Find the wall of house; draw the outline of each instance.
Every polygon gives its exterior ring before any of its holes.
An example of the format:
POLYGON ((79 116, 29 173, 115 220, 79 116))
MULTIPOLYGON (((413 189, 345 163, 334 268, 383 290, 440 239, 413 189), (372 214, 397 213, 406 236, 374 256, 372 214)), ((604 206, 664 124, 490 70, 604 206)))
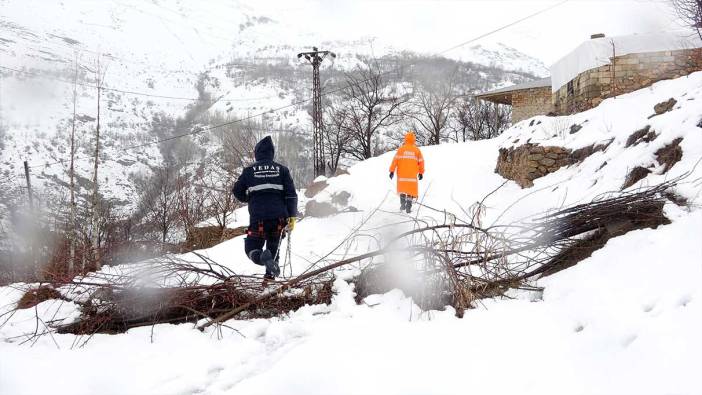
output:
POLYGON ((592 69, 582 73, 557 91, 553 93, 553 111, 560 115, 571 114, 593 108, 606 98, 634 91, 650 85, 656 81, 675 78, 687 75, 693 72, 702 70, 702 48, 684 50, 653 52, 616 56, 611 64, 592 69))
POLYGON ((512 92, 512 124, 522 120, 530 118, 537 115, 544 115, 552 112, 552 97, 551 86, 520 90, 512 92))

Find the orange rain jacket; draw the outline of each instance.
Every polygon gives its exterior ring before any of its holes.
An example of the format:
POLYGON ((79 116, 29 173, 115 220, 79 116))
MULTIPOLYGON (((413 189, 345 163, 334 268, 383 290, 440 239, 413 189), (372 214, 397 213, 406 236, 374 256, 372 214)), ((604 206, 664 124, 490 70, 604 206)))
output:
POLYGON ((392 173, 397 173, 397 193, 404 194, 414 197, 418 197, 418 181, 417 176, 424 173, 424 160, 421 152, 415 143, 416 139, 414 133, 408 132, 405 136, 404 144, 398 150, 388 170, 392 173))

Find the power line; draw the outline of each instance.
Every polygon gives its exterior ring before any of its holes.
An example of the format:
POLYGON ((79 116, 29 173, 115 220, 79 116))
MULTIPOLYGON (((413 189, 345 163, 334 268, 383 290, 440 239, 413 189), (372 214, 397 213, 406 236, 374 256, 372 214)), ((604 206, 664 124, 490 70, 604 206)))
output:
POLYGON ((543 9, 512 22, 508 24, 473 38, 469 40, 456 45, 448 49, 438 53, 439 54, 443 54, 476 41, 501 31, 513 26, 526 20, 541 14, 549 11, 566 3, 572 0, 563 0, 563 1, 543 9))
MULTIPOLYGON (((162 143, 189 136, 191 136, 239 123, 268 114, 270 114, 306 103, 313 99, 305 99, 245 117, 195 130, 191 132, 176 135, 146 143, 123 147, 120 151, 126 151, 162 143)), ((523 21, 541 14, 564 4, 572 0, 564 0, 556 4, 548 7, 489 32, 463 42, 444 51, 438 52, 438 54, 443 54, 508 28, 523 21)), ((399 70, 400 67, 391 70, 379 73, 364 80, 354 82, 353 85, 358 85, 371 80, 379 75, 389 74, 399 70)), ((322 92, 321 96, 325 96, 339 92, 348 89, 349 85, 347 85, 328 91, 322 92)), ((46 164, 29 166, 29 168, 42 167, 47 167, 66 162, 68 160, 61 160, 46 164)), ((79 160, 85 158, 75 158, 79 160)), ((91 159, 91 156, 86 157, 91 159)))
MULTIPOLYGON (((108 91, 112 91, 126 94, 142 96, 175 100, 202 101, 202 99, 198 98, 182 97, 162 95, 150 94, 149 93, 113 88, 101 87, 102 90, 108 91)), ((50 77, 36 73, 20 70, 5 66, 0 65, 1 70, 2 69, 35 77, 42 78, 73 85, 74 84, 86 87, 96 88, 98 86, 83 82, 75 82, 53 77, 50 77)))
MULTIPOLYGON (((112 91, 126 94, 142 96, 175 100, 198 101, 204 101, 200 98, 182 97, 152 94, 143 92, 119 89, 117 88, 112 88, 102 87, 101 90, 112 91)), ((75 81, 71 81, 22 70, 0 65, 0 68, 6 70, 31 76, 39 78, 42 78, 73 85, 75 81)), ((233 101, 238 102, 251 101, 255 101, 267 99, 278 96, 276 95, 270 95, 268 96, 249 98, 229 98, 225 97, 218 100, 223 101, 233 101)), ((89 83, 82 82, 78 82, 75 84, 82 86, 92 88, 96 88, 96 86, 89 83)), ((293 93, 298 93, 298 91, 294 91, 293 93)))
MULTIPOLYGON (((39 45, 50 48, 51 50, 57 50, 62 51, 62 49, 55 48, 51 48, 53 46, 57 46, 64 47, 68 49, 72 48, 74 53, 77 52, 81 53, 85 52, 96 55, 102 56, 112 60, 144 66, 144 68, 149 69, 163 73, 164 72, 171 74, 182 74, 196 76, 202 73, 199 72, 184 70, 180 70, 170 69, 155 65, 143 62, 121 58, 110 54, 86 49, 82 47, 73 47, 44 40, 44 43, 39 45)), ((28 51, 32 51, 42 55, 48 55, 41 47, 37 46, 29 45, 29 43, 15 43, 12 47, 21 47, 28 51)), ((53 59, 39 58, 35 56, 24 53, 21 56, 36 58, 43 61, 50 62, 61 62, 65 58, 53 59)), ((60 56, 64 56, 64 54, 55 53, 54 55, 60 56)), ((127 65, 119 63, 119 64, 127 69, 127 65)), ((81 67, 86 68, 85 66, 81 65, 81 67)), ((210 70, 210 68, 205 70, 210 70)))
POLYGON ((0 179, 0 183, 3 183, 7 185, 8 182, 11 182, 11 180, 15 180, 21 177, 18 175, 9 175, 4 178, 0 179))

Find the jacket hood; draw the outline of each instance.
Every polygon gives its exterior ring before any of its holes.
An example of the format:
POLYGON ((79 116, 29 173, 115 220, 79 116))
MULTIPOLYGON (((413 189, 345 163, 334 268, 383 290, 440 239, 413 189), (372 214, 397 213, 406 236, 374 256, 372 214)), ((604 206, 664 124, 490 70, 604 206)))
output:
POLYGON ((405 144, 409 144, 414 145, 416 142, 416 138, 415 134, 411 131, 405 134, 404 140, 405 144))
POLYGON ((273 160, 275 151, 274 145, 271 136, 267 136, 259 141, 256 145, 254 151, 254 156, 256 161, 267 160, 273 160))

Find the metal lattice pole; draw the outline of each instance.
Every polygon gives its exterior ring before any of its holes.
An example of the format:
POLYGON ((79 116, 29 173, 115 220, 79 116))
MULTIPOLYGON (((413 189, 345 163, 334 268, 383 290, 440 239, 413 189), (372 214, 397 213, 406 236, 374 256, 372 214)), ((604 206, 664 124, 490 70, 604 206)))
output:
POLYGON ((313 70, 313 106, 312 110, 313 142, 313 164, 314 176, 325 175, 325 168, 326 168, 324 151, 323 136, 322 112, 321 99, 321 86, 320 82, 319 67, 328 54, 333 58, 337 55, 329 51, 320 51, 314 46, 313 51, 300 53, 298 54, 298 58, 304 57, 312 66, 313 70))

